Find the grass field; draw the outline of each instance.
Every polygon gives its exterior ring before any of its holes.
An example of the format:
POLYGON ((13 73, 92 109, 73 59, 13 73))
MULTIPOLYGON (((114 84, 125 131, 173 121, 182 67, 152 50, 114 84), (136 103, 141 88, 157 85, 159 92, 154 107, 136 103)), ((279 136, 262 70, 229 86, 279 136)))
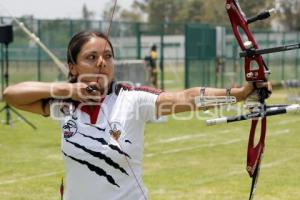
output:
MULTIPOLYGON (((205 127, 203 119, 209 116, 201 113, 202 121, 194 117, 188 120, 180 120, 169 117, 168 123, 150 123, 146 125, 145 138, 144 179, 149 191, 150 199, 160 200, 239 200, 248 198, 251 180, 245 170, 246 152, 250 121, 212 127, 205 127)), ((59 187, 61 179, 64 175, 62 159, 60 152, 60 145, 59 130, 57 122, 39 116, 21 112, 25 116, 39 128, 34 131, 23 122, 17 121, 12 127, 0 124, 0 200, 60 200, 59 187)), ((265 151, 255 197, 256 200, 300 200, 300 133, 300 114, 293 114, 270 117, 268 121, 268 126, 265 151)), ((284 91, 274 91, 271 103, 277 103, 284 102, 284 91)), ((189 113, 179 115, 178 117, 187 117, 189 113)))

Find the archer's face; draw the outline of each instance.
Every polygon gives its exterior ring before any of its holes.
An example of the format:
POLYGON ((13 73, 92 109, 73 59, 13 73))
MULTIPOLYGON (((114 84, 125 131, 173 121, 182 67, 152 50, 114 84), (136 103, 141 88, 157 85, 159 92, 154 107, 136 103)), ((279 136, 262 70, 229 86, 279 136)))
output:
POLYGON ((79 81, 88 83, 91 82, 98 82, 101 88, 106 89, 108 84, 110 84, 113 79, 114 75, 114 62, 113 57, 112 50, 106 40, 102 38, 96 36, 91 38, 88 42, 83 45, 77 57, 77 64, 71 64, 70 67, 72 74, 77 76, 79 81))

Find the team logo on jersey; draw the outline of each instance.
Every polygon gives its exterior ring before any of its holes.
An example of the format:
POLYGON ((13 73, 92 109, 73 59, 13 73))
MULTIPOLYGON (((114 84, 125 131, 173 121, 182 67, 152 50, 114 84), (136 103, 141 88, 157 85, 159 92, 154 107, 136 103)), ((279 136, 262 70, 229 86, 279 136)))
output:
POLYGON ((112 129, 109 131, 110 135, 116 140, 118 140, 121 134, 121 125, 118 123, 112 123, 111 126, 112 129))
POLYGON ((68 120, 63 126, 63 130, 64 138, 69 138, 75 135, 78 129, 77 124, 76 125, 75 121, 72 120, 68 120))

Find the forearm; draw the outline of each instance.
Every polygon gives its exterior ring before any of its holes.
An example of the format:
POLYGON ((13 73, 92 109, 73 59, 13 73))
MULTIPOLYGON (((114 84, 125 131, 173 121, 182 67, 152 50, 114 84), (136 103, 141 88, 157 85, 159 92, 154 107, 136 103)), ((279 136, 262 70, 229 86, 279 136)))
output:
MULTIPOLYGON (((166 92, 161 94, 158 99, 157 104, 157 111, 158 115, 168 115, 168 114, 181 112, 190 111, 198 109, 195 104, 195 97, 200 96, 200 92, 201 88, 199 87, 196 87, 188 89, 178 92, 166 92)), ((226 96, 226 89, 214 88, 205 88, 204 94, 202 95, 207 96, 226 96)), ((246 98, 244 97, 246 96, 241 88, 232 88, 230 91, 230 96, 232 96, 236 97, 237 101, 240 101, 246 98)))
MULTIPOLYGON (((223 88, 205 88, 205 91, 204 96, 225 96, 229 94, 226 94, 227 90, 223 88)), ((236 97, 237 101, 241 101, 245 99, 247 95, 248 94, 245 94, 241 88, 231 88, 230 90, 230 94, 228 95, 236 97)), ((195 96, 199 96, 200 94, 200 88, 195 88, 197 94, 197 89, 198 91, 198 95, 195 96)), ((192 89, 194 89, 193 87, 192 89)), ((194 99, 193 100, 194 102, 194 99)))
POLYGON ((31 82, 24 82, 18 84, 7 87, 4 91, 3 96, 5 101, 9 104, 14 106, 27 105, 37 102, 43 99, 46 99, 54 97, 67 97, 69 94, 70 88, 70 84, 68 83, 53 83, 31 82))

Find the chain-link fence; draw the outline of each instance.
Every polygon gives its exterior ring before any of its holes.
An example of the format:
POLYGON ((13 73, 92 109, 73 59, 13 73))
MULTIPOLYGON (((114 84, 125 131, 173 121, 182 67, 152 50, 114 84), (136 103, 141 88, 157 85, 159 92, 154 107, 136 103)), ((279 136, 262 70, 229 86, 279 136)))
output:
MULTIPOLYGON (((20 21, 33 33, 64 63, 66 62, 66 50, 68 42, 73 35, 79 31, 91 29, 101 31, 105 33, 110 29, 109 35, 114 47, 116 60, 142 60, 149 54, 151 45, 156 44, 158 48, 158 66, 160 66, 160 84, 163 89, 165 85, 169 88, 176 87, 182 87, 183 77, 183 61, 184 43, 183 28, 182 24, 151 24, 118 22, 113 22, 110 27, 110 22, 102 21, 64 20, 41 20, 30 18, 19 18, 20 21)), ((9 46, 9 76, 10 84, 30 80, 47 81, 62 80, 65 78, 59 69, 46 53, 33 41, 30 38, 10 17, 0 17, 0 24, 13 24, 14 40, 9 46)), ((0 53, 1 69, 1 74, 0 78, 3 82, 5 54, 4 45, 1 45, 0 53)))
MULTIPOLYGON (((113 22, 109 34, 115 49, 116 60, 142 60, 149 54, 151 46, 154 44, 158 47, 158 65, 160 69, 160 86, 165 89, 171 89, 195 86, 215 86, 222 87, 240 85, 244 82, 243 60, 238 57, 240 50, 232 33, 230 28, 221 27, 199 24, 155 24, 120 22, 113 22)), ((14 40, 9 46, 9 76, 10 84, 29 80, 48 81, 63 80, 65 78, 53 61, 49 57, 41 48, 32 41, 10 17, 0 17, 0 24, 9 24, 13 23, 14 40)), ((110 22, 102 21, 67 20, 41 20, 30 18, 20 18, 19 20, 32 32, 37 35, 44 44, 64 63, 66 62, 66 48, 69 40, 76 32, 89 29, 99 30, 105 33, 109 30, 110 22)), ((283 80, 294 79, 299 79, 299 50, 266 55, 264 57, 272 72, 271 79, 274 83, 279 83, 283 80)), ((260 47, 269 47, 298 42, 300 37, 299 33, 269 32, 264 31, 255 31, 255 36, 260 47)), ((1 83, 4 77, 5 51, 3 43, 0 47, 1 83)))
MULTIPOLYGON (((245 80, 244 73, 244 59, 239 57, 240 49, 232 32, 231 28, 208 26, 201 25, 187 25, 186 28, 186 72, 185 83, 186 87, 197 86, 201 85, 204 86, 230 87, 235 86, 242 85, 245 80)), ((294 79, 299 80, 299 49, 296 50, 283 52, 263 55, 265 61, 271 72, 270 80, 275 84, 280 84, 284 80, 290 80, 294 79)), ((253 32, 256 40, 260 48, 267 48, 284 45, 300 43, 299 42, 300 33, 293 33, 266 31, 256 31, 253 32)))

